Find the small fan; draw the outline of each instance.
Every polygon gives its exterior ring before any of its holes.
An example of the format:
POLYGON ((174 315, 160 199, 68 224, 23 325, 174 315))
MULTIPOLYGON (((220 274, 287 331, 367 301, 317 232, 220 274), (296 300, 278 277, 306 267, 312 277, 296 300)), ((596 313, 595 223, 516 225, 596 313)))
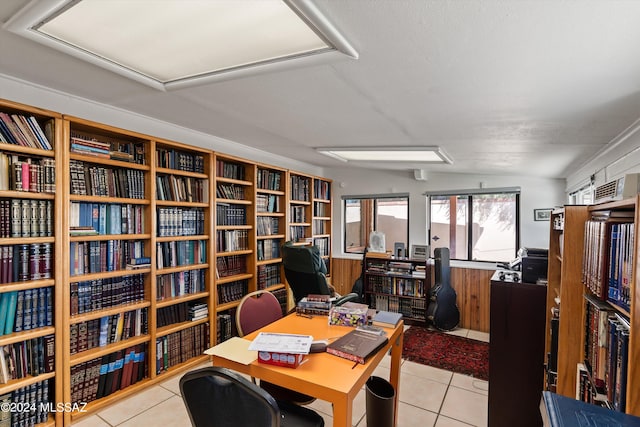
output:
POLYGON ((370 233, 369 240, 370 246, 368 250, 371 252, 384 253, 386 252, 385 239, 385 235, 383 232, 373 231, 370 233))

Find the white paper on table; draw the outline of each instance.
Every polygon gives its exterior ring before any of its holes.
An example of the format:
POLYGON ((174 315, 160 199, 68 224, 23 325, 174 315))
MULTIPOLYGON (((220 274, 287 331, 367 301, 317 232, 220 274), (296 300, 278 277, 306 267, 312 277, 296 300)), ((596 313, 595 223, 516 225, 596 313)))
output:
POLYGON ((313 338, 311 335, 289 334, 279 333, 270 333, 260 332, 257 337, 253 340, 249 346, 249 350, 265 351, 281 353, 304 354, 308 354, 310 349, 313 338))

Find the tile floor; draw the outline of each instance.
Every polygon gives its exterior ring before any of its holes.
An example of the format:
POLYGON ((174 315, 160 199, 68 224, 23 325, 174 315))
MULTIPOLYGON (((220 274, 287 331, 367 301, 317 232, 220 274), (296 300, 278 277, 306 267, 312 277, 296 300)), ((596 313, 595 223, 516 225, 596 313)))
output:
MULTIPOLYGON (((471 377, 403 360, 401 370, 398 416, 398 427, 486 427, 488 414, 488 383, 471 377)), ((160 419, 162 427, 190 427, 190 421, 180 395, 178 383, 180 375, 159 384, 74 423, 73 427, 136 427, 157 426, 160 419)), ((365 393, 363 389, 353 402, 353 427, 366 427, 365 404, 365 393)), ((326 426, 332 426, 331 406, 328 402, 317 400, 309 406, 324 416, 326 426)), ((485 341, 489 340, 489 334, 459 328, 454 334, 485 341)), ((388 380, 389 374, 389 359, 383 361, 374 374, 388 380)))

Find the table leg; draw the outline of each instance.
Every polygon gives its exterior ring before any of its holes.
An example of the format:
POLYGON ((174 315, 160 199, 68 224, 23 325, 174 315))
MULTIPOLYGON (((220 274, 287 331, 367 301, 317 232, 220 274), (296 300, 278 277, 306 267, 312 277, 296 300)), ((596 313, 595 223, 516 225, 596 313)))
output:
POLYGON ((403 334, 400 334, 393 345, 392 344, 391 356, 390 382, 394 389, 394 426, 396 426, 398 421, 398 410, 400 378, 401 359, 403 346, 403 334))
POLYGON ((347 396, 345 395, 332 402, 333 406, 333 427, 350 427, 352 424, 352 400, 347 396))

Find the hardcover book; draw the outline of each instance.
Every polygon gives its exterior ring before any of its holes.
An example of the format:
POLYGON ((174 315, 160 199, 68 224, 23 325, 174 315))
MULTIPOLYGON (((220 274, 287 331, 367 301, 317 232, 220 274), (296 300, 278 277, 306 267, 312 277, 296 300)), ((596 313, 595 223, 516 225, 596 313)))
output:
POLYGON ((612 410, 603 407, 573 399, 543 390, 541 409, 544 427, 602 426, 636 427, 640 426, 640 418, 612 410))
POLYGON ((372 319, 372 324, 376 326, 387 327, 395 327, 403 317, 402 313, 391 312, 382 310, 378 311, 372 319))
POLYGON ((355 329, 331 343, 327 346, 326 351, 331 354, 359 363, 364 364, 369 357, 374 354, 388 342, 388 337, 377 335, 355 329))

